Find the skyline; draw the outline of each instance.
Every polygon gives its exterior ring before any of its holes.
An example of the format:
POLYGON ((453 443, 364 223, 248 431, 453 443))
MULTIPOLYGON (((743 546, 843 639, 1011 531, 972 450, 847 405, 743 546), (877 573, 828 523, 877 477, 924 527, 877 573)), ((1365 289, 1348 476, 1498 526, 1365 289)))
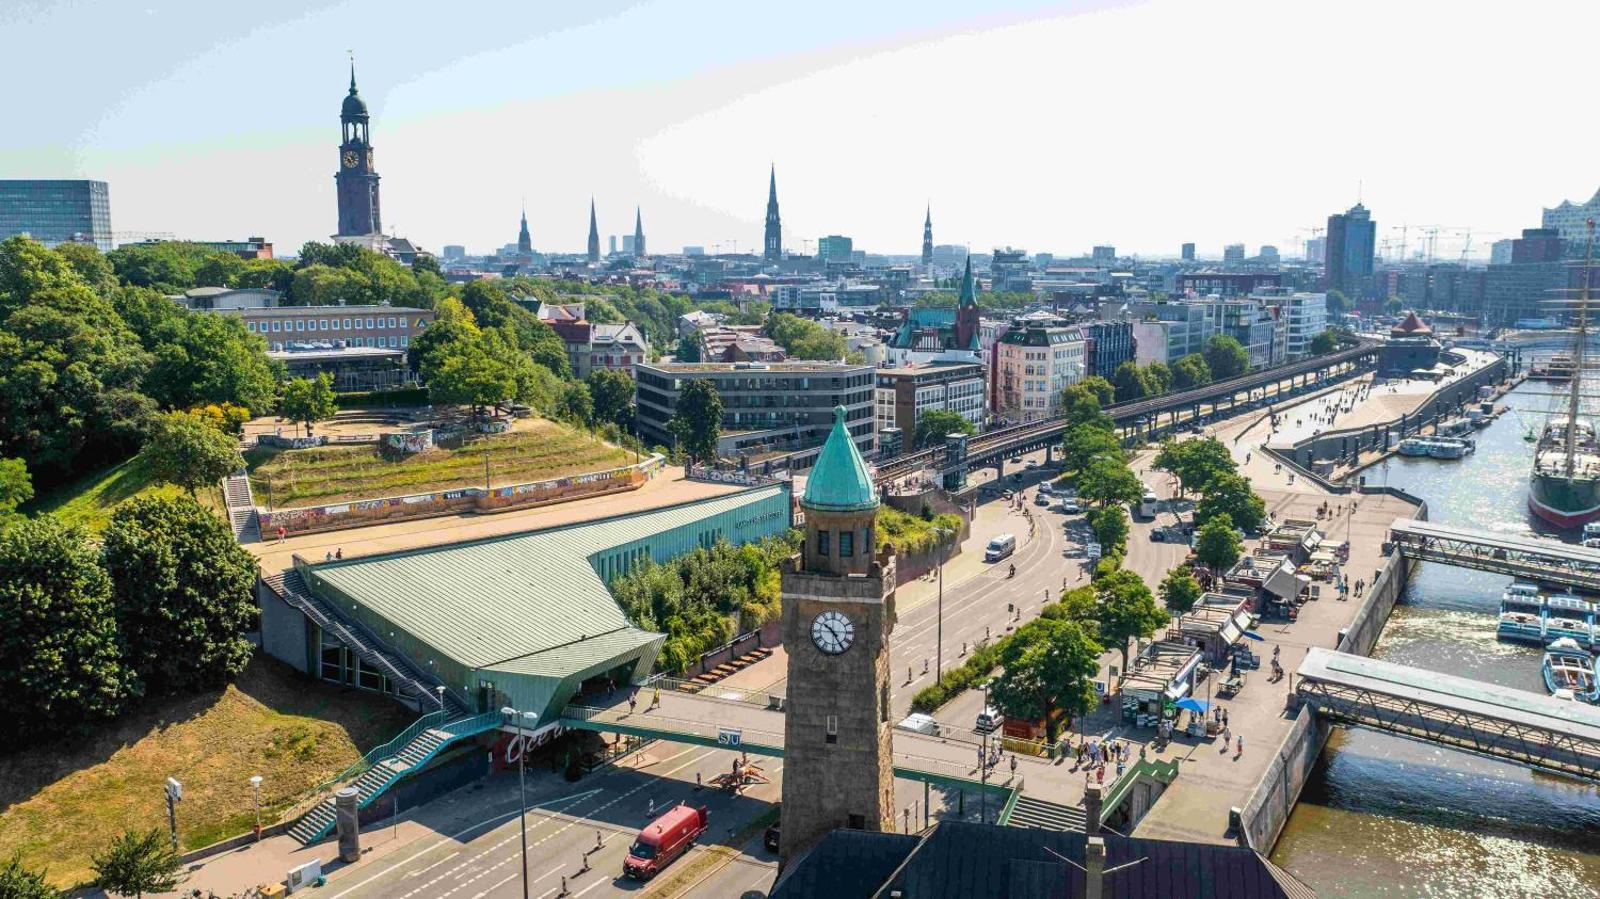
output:
POLYGON ((1598 126, 1562 115, 1558 86, 1586 78, 1580 54, 1540 53, 1546 33, 1581 33, 1600 22, 1600 10, 1548 1, 1517 15, 1490 5, 1413 4, 1396 10, 1363 1, 1312 14, 1259 0, 1123 3, 1003 3, 980 19, 953 3, 887 3, 864 11, 825 1, 802 14, 748 10, 730 3, 607 3, 550 13, 535 27, 511 4, 484 4, 455 43, 440 49, 436 30, 384 19, 375 3, 292 4, 244 24, 188 15, 192 2, 134 11, 103 4, 0 12, 17 41, 16 73, 39 71, 67 33, 126 78, 73 72, 22 99, 15 117, 30 124, 0 137, 0 172, 6 177, 90 177, 111 183, 113 227, 213 240, 262 234, 288 252, 333 233, 338 107, 352 45, 384 186, 385 228, 436 251, 452 243, 478 254, 515 241, 523 195, 535 249, 583 254, 592 195, 603 237, 628 234, 630 206, 650 211, 649 244, 664 252, 690 244, 760 252, 769 164, 776 166, 787 250, 830 233, 849 234, 867 252, 917 256, 924 206, 932 201, 936 243, 1076 255, 1107 242, 1124 254, 1171 255, 1187 240, 1212 257, 1227 243, 1272 244, 1290 258, 1328 215, 1363 200, 1385 236, 1398 224, 1472 227, 1475 258, 1493 241, 1537 225, 1540 207, 1588 199, 1598 181, 1568 148, 1588 145, 1598 126), (1129 61, 1197 57, 1181 84, 1129 61), (93 20, 156 34, 135 58, 114 42, 122 27, 85 28, 93 20), (1511 52, 1469 56, 1470 39, 1493 32, 1511 52), (1332 140, 1317 122, 1338 122, 1351 140, 1332 140), (1410 99, 1419 83, 1459 85, 1410 99), (1261 125, 1238 129, 1240 110, 1261 125))

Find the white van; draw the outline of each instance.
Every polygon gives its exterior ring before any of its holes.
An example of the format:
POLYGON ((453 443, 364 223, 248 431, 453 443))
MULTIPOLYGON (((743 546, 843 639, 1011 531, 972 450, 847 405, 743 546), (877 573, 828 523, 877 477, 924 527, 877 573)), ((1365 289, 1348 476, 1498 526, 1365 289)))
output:
POLYGON ((897 725, 897 729, 935 736, 939 736, 939 725, 933 717, 922 713, 912 713, 905 718, 897 725))
POLYGON ((1138 517, 1142 519, 1151 519, 1155 517, 1158 500, 1158 496, 1150 488, 1146 487, 1137 508, 1138 517))
POLYGON ((999 535, 992 539, 987 546, 985 552, 985 562, 997 562, 1010 556, 1016 549, 1016 539, 1014 535, 1008 533, 999 535))

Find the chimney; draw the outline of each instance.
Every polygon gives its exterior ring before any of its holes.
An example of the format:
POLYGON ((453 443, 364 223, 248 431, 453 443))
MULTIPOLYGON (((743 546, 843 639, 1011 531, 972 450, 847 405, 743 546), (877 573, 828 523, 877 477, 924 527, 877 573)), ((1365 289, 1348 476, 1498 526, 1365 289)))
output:
POLYGON ((1090 784, 1086 787, 1084 799, 1086 816, 1085 833, 1092 838, 1099 836, 1101 826, 1103 799, 1103 790, 1100 784, 1090 784))
POLYGON ((1106 856, 1104 839, 1097 836, 1090 836, 1087 842, 1085 856, 1085 867, 1086 899, 1103 899, 1103 879, 1106 856))

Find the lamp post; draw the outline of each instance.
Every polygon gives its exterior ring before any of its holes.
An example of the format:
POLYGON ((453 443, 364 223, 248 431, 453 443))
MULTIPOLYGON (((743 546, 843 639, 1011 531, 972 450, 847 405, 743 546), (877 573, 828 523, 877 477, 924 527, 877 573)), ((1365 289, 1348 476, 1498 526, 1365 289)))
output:
POLYGON ((437 685, 435 689, 440 712, 442 713, 445 708, 445 702, 444 698, 447 687, 442 684, 441 685, 437 685))
POLYGON ((258 775, 254 775, 248 779, 252 786, 254 795, 255 827, 255 837, 257 842, 261 841, 262 834, 260 822, 260 787, 264 777, 258 775))
POLYGON ((514 718, 519 745, 518 763, 519 781, 519 824, 521 832, 521 875, 523 898, 527 899, 529 892, 528 886, 527 865, 525 774, 526 741, 523 732, 523 722, 525 718, 536 723, 537 713, 521 713, 509 706, 501 709, 502 715, 514 718))
MULTIPOLYGON (((942 646, 943 596, 942 569, 948 555, 948 547, 944 547, 936 564, 938 585, 935 685, 942 676, 942 646)), ((941 528, 935 528, 934 531, 941 543, 954 532, 941 528)))

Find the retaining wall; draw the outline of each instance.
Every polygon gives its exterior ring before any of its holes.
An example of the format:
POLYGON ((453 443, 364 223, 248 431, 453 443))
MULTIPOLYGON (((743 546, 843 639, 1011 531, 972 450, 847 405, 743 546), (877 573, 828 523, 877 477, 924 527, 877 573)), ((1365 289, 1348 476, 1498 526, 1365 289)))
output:
POLYGON ((1240 838, 1248 846, 1264 855, 1269 854, 1289 817, 1331 731, 1331 726, 1319 720, 1308 706, 1301 706, 1290 731, 1276 750, 1276 757, 1250 796, 1242 810, 1240 838))

